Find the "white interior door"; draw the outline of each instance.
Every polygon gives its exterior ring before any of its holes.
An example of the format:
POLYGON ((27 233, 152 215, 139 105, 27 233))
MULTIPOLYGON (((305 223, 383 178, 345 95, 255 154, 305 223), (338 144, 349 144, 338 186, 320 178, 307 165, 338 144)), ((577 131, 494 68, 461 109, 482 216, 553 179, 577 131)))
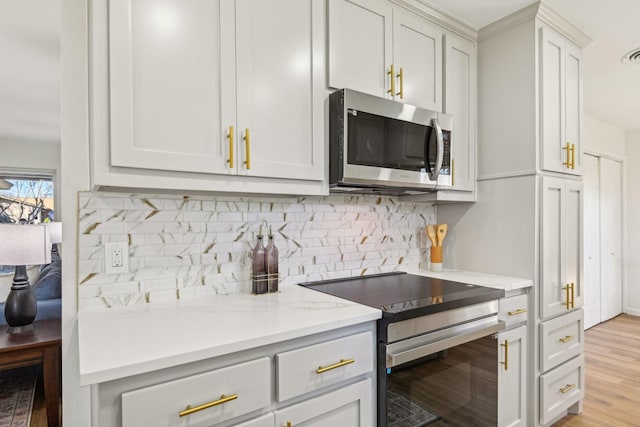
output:
POLYGON ((600 157, 600 211, 601 219, 600 223, 601 247, 601 322, 616 316, 622 312, 622 281, 621 240, 622 230, 621 223, 622 219, 621 210, 622 203, 621 196, 621 166, 620 162, 600 157))
POLYGON ((600 313, 601 309, 600 280, 601 275, 600 264, 600 202, 599 161, 598 157, 590 155, 584 155, 584 173, 583 180, 585 193, 584 198, 584 292, 584 323, 586 329, 601 322, 600 313))

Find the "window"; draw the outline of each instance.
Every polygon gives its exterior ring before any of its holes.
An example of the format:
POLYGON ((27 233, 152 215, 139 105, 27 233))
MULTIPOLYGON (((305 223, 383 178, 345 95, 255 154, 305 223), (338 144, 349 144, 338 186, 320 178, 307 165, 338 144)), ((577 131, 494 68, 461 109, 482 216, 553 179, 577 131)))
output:
POLYGON ((51 177, 39 177, 35 176, 27 177, 5 176, 0 176, 0 222, 37 224, 38 223, 53 221, 54 203, 54 191, 51 177))

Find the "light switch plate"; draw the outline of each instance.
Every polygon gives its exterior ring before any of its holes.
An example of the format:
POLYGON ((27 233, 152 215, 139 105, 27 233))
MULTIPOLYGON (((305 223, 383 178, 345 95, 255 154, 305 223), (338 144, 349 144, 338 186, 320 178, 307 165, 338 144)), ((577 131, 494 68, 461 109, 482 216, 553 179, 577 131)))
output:
POLYGON ((127 242, 107 242, 105 245, 105 273, 112 274, 124 273, 129 272, 129 250, 127 242))

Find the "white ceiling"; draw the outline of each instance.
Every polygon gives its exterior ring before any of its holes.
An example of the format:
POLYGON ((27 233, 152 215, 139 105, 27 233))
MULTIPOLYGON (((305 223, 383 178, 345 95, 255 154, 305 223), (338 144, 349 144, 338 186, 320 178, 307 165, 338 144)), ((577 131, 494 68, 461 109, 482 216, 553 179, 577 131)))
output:
MULTIPOLYGON (((640 47, 640 29, 637 20, 640 15, 640 0, 543 0, 568 19, 594 40, 583 52, 584 65, 583 74, 584 112, 627 131, 640 129, 640 64, 631 65, 621 63, 621 57, 630 51, 640 47)), ((479 29, 496 20, 535 2, 531 0, 427 0, 444 10, 466 22, 474 28, 479 29)))
MULTIPOLYGON (((60 142, 60 0, 0 0, 0 90, 0 141, 60 142)), ((624 65, 620 59, 625 53, 640 46, 640 31, 637 22, 640 11, 640 0, 545 0, 548 4, 573 22, 595 41, 584 50, 584 108, 586 113, 626 130, 640 129, 640 65, 624 65)), ((477 29, 534 2, 529 0, 427 0, 477 29)))

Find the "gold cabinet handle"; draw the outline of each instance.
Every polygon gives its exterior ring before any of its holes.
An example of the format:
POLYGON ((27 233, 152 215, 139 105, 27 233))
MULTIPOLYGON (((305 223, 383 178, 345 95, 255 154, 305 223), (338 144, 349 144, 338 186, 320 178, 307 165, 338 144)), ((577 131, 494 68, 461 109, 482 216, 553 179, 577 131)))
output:
POLYGON ((567 384, 566 387, 560 389, 560 392, 564 394, 573 389, 576 387, 576 384, 567 384))
POLYGON ((571 292, 571 308, 575 308, 575 285, 573 282, 570 284, 571 292))
POLYGON ((571 308, 571 304, 570 293, 571 288, 569 284, 568 284, 561 289, 566 291, 566 302, 563 304, 565 305, 567 310, 568 310, 571 308))
POLYGON ((292 427, 292 423, 291 421, 287 421, 286 427, 292 427))
POLYGON ((234 167, 234 128, 233 126, 229 126, 229 158, 228 160, 229 166, 232 170, 234 167))
POLYGON ((571 144, 571 168, 572 170, 575 169, 575 144, 571 144))
POLYGON ((500 344, 505 350, 505 359, 503 362, 499 362, 504 365, 504 370, 507 371, 508 369, 508 340, 505 340, 504 344, 500 344))
POLYGON ((400 99, 403 99, 403 92, 404 94, 403 87, 403 68, 400 68, 400 70, 397 76, 399 79, 400 89, 397 95, 399 95, 400 99))
POLYGON ((571 166, 571 145, 568 141, 565 146, 561 149, 566 150, 566 161, 562 164, 568 168, 572 167, 571 166))
POLYGON ((455 185, 455 159, 452 158, 451 161, 451 186, 454 187, 455 185))
POLYGON ((512 316, 522 314, 527 312, 527 309, 521 309, 523 308, 513 311, 509 311, 507 314, 510 316, 512 316))
POLYGON ((238 398, 237 394, 226 396, 222 394, 220 399, 201 405, 195 407, 187 406, 185 410, 179 412, 179 417, 183 417, 202 410, 225 403, 238 398))
POLYGON ((337 363, 326 367, 320 366, 319 367, 316 371, 317 375, 337 368, 356 362, 354 358, 350 359, 342 359, 337 363))
POLYGON ((390 70, 386 73, 390 76, 390 89, 386 92, 392 95, 392 97, 395 96, 395 78, 396 78, 394 69, 394 65, 393 64, 390 66, 390 70))
POLYGON ((244 136, 245 144, 245 152, 246 150, 245 156, 246 160, 244 162, 248 171, 251 167, 251 156, 250 151, 251 153, 250 144, 250 129, 246 127, 244 136))
POLYGON ((576 337, 569 335, 568 335, 563 338, 558 339, 563 343, 566 343, 574 339, 576 337))

